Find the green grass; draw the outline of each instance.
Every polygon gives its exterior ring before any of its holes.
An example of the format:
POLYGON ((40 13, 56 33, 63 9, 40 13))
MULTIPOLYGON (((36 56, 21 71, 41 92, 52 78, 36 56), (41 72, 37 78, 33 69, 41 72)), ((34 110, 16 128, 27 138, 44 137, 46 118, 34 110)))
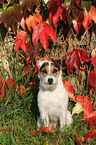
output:
MULTIPOLYGON (((0 71, 0 78, 9 79, 9 76, 13 78, 15 82, 14 84, 15 88, 14 91, 9 85, 9 90, 7 90, 6 94, 0 101, 0 144, 3 145, 31 145, 58 145, 73 145, 77 144, 75 140, 72 136, 72 134, 76 135, 80 135, 84 137, 87 132, 88 132, 89 128, 88 124, 86 125, 85 126, 85 122, 80 120, 82 117, 82 113, 79 115, 74 115, 73 118, 73 122, 70 128, 64 128, 64 130, 60 132, 55 134, 53 133, 48 134, 40 131, 37 135, 37 137, 34 136, 29 134, 30 131, 36 130, 36 122, 34 114, 38 113, 34 106, 34 102, 36 105, 36 99, 35 99, 37 92, 37 88, 34 89, 32 85, 30 88, 29 82, 38 82, 37 76, 33 76, 34 67, 33 65, 30 69, 29 75, 27 77, 27 72, 24 71, 24 59, 20 59, 18 58, 22 55, 20 54, 15 54, 13 45, 9 46, 9 45, 6 40, 5 44, 2 44, 2 48, 4 48, 4 52, 6 49, 6 56, 8 60, 9 64, 10 74, 4 67, 4 65, 0 71), (25 87, 24 91, 26 92, 23 98, 20 94, 20 90, 19 89, 23 84, 25 87)), ((93 139, 88 139, 87 144, 90 145, 95 145, 96 141, 93 139)), ((72 106, 75 104, 72 102, 70 102, 69 105, 70 110, 72 110, 72 106)), ((12 40, 11 42, 9 37, 10 44, 12 44, 12 40)))

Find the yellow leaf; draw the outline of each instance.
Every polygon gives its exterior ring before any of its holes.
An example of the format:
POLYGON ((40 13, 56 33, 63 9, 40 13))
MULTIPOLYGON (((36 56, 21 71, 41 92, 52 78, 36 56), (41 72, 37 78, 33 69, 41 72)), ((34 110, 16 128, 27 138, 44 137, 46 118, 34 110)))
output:
POLYGON ((72 111, 72 115, 76 114, 74 113, 78 114, 83 111, 84 111, 84 110, 81 104, 77 103, 76 102, 75 106, 72 111))
POLYGON ((45 142, 40 144, 41 145, 49 145, 49 142, 47 141, 43 141, 45 142))

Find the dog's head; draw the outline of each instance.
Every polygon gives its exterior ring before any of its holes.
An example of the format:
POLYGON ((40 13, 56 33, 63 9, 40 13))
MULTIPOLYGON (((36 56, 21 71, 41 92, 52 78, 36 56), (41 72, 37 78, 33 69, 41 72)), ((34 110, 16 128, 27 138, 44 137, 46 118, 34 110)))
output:
POLYGON ((57 87, 58 83, 58 79, 60 75, 61 76, 60 64, 61 64, 60 60, 56 60, 52 61, 45 60, 43 61, 41 60, 37 62, 37 63, 39 67, 39 69, 38 76, 40 80, 40 84, 44 89, 53 90, 57 87))

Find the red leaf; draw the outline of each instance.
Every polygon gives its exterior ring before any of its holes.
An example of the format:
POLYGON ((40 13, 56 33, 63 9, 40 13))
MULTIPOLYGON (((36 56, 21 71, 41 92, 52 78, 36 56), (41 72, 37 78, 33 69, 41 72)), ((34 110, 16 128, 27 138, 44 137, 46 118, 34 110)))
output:
POLYGON ((88 115, 88 117, 86 117, 87 121, 89 121, 89 125, 90 129, 93 129, 95 125, 96 126, 96 111, 93 112, 88 115))
POLYGON ((49 0, 48 7, 49 8, 51 8, 53 5, 55 9, 55 4, 53 3, 57 3, 57 5, 59 5, 64 1, 62 0, 49 0))
POLYGON ((31 135, 35 135, 36 131, 35 130, 33 131, 29 131, 30 136, 31 135))
POLYGON ((54 130, 53 130, 49 127, 39 127, 36 131, 35 135, 36 137, 39 131, 40 130, 45 132, 49 134, 50 133, 52 133, 56 134, 54 130))
POLYGON ((81 63, 78 51, 77 49, 74 49, 73 52, 69 52, 66 56, 65 60, 67 65, 67 70, 69 74, 74 68, 79 69, 79 68, 81 64, 81 63))
POLYGON ((41 27, 40 24, 37 25, 34 30, 32 36, 32 41, 34 45, 35 45, 37 37, 38 34, 38 40, 39 38, 41 43, 42 43, 42 45, 45 49, 46 51, 49 45, 48 39, 50 35, 50 37, 54 42, 56 39, 56 34, 53 28, 51 27, 53 26, 49 26, 47 23, 43 22, 41 24, 41 27), (38 31, 39 32, 39 36, 38 33, 38 31))
POLYGON ((81 5, 81 1, 83 0, 75 0, 78 7, 82 6, 81 5))
POLYGON ((26 86, 22 85, 19 87, 19 91, 21 92, 19 92, 21 97, 25 97, 25 92, 26 94, 25 87, 26 86))
POLYGON ((15 82, 13 79, 13 78, 10 77, 9 80, 6 81, 6 83, 9 84, 7 85, 11 87, 15 82))
POLYGON ((91 61, 91 58, 88 56, 87 56, 85 51, 83 50, 79 50, 80 54, 80 56, 83 62, 87 62, 91 61))
POLYGON ((21 48, 25 53, 27 50, 27 46, 25 42, 27 36, 27 32, 23 31, 21 31, 16 35, 15 44, 15 48, 16 52, 19 48, 20 46, 21 48))
POLYGON ((87 30, 89 25, 91 21, 91 17, 89 13, 88 13, 86 9, 85 8, 84 15, 84 21, 83 19, 82 24, 85 29, 86 30, 87 30))
POLYGON ((28 48, 26 52, 26 56, 27 64, 31 59, 32 57, 34 52, 35 52, 34 48, 31 43, 31 40, 29 40, 27 44, 27 48, 28 48))
MULTIPOLYGON (((57 21, 59 21, 59 17, 61 15, 62 18, 62 13, 61 12, 63 12, 62 7, 61 7, 62 0, 54 0, 54 1, 51 0, 51 1, 49 1, 49 5, 48 6, 50 8, 49 19, 50 19, 50 21, 52 20, 54 25, 56 26, 57 21)), ((63 18, 62 19, 63 19, 63 18)))
POLYGON ((12 131, 11 132, 13 131, 13 127, 8 127, 8 131, 12 131))
POLYGON ((65 20, 67 16, 67 13, 66 8, 62 7, 61 7, 61 11, 60 16, 61 20, 63 20, 66 24, 66 20, 65 20))
POLYGON ((89 80, 88 80, 91 86, 95 87, 96 83, 96 68, 94 71, 92 70, 89 75, 89 80))
POLYGON ((26 6, 29 11, 31 12, 33 8, 33 6, 38 5, 40 4, 39 0, 20 0, 20 4, 21 8, 24 8, 26 6))
POLYGON ((51 7, 51 10, 49 15, 50 21, 52 19, 54 25, 56 26, 57 21, 59 21, 59 17, 61 12, 61 6, 58 6, 56 2, 55 4, 57 5, 54 7, 55 6, 51 7))
POLYGON ((76 141, 78 145, 81 145, 83 142, 83 138, 84 140, 83 136, 71 134, 70 136, 72 136, 76 141))
POLYGON ((3 95, 5 95, 5 90, 3 84, 4 86, 4 79, 0 79, 0 100, 1 100, 3 95))
POLYGON ((78 34, 79 34, 79 30, 78 23, 76 20, 74 20, 72 21, 73 25, 74 28, 77 33, 78 34))
POLYGON ((41 57, 43 58, 38 59, 42 61, 44 60, 47 61, 45 60, 50 61, 52 61, 48 58, 50 57, 41 57))
POLYGON ((74 68, 76 69, 80 69, 80 64, 81 66, 82 62, 87 62, 91 61, 91 58, 87 56, 85 51, 83 50, 74 49, 73 52, 69 52, 66 56, 65 60, 67 65, 67 70, 69 74, 74 68))
POLYGON ((93 110, 93 103, 89 102, 91 101, 89 97, 87 96, 81 96, 77 95, 79 96, 75 96, 75 100, 74 101, 82 105, 83 108, 85 113, 86 113, 87 117, 93 110))
POLYGON ((4 0, 0 0, 0 3, 3 4, 4 4, 4 0))
POLYGON ((42 19, 41 15, 37 13, 35 14, 32 15, 34 16, 30 15, 26 18, 26 24, 28 28, 28 29, 31 33, 31 26, 34 30, 35 28, 39 22, 39 25, 42 19))
POLYGON ((13 6, 11 6, 1 12, 0 19, 0 23, 3 22, 6 28, 8 28, 11 22, 12 18, 19 22, 20 22, 21 18, 21 14, 20 9, 18 6, 18 4, 14 3, 13 6))
POLYGON ((36 131, 30 131, 29 134, 36 136, 38 136, 36 135, 40 132, 38 131, 43 131, 49 134, 49 133, 53 133, 56 134, 54 130, 53 130, 49 127, 39 127, 39 129, 38 127, 36 131))
MULTIPOLYGON (((4 81, 4 79, 0 79, 0 99, 1 101, 3 95, 4 97, 6 92, 11 86, 12 88, 12 85, 16 82, 13 80, 14 79, 10 77, 9 79, 4 81)), ((13 92, 14 88, 14 86, 12 90, 13 92)))
POLYGON ((92 61, 93 66, 96 67, 96 56, 95 56, 92 61))
POLYGON ((88 140, 88 138, 91 138, 96 139, 96 129, 93 130, 88 132, 87 132, 83 141, 84 142, 88 140))
POLYGON ((68 92, 72 94, 76 93, 75 92, 73 86, 69 83, 71 82, 69 82, 64 79, 62 79, 64 87, 66 90, 68 92))

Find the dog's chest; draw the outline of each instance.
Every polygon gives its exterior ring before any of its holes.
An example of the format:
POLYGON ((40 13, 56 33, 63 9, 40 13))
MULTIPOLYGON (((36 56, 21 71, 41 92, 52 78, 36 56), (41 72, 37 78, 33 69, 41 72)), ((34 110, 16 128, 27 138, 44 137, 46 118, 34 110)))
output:
POLYGON ((38 98, 38 105, 41 113, 42 112, 44 111, 48 113, 51 118, 59 117, 60 115, 60 111, 61 113, 63 109, 63 111, 67 108, 68 100, 68 95, 64 88, 65 87, 62 87, 58 86, 56 90, 55 88, 55 90, 51 92, 50 91, 46 91, 42 92, 44 91, 39 91, 38 98))

